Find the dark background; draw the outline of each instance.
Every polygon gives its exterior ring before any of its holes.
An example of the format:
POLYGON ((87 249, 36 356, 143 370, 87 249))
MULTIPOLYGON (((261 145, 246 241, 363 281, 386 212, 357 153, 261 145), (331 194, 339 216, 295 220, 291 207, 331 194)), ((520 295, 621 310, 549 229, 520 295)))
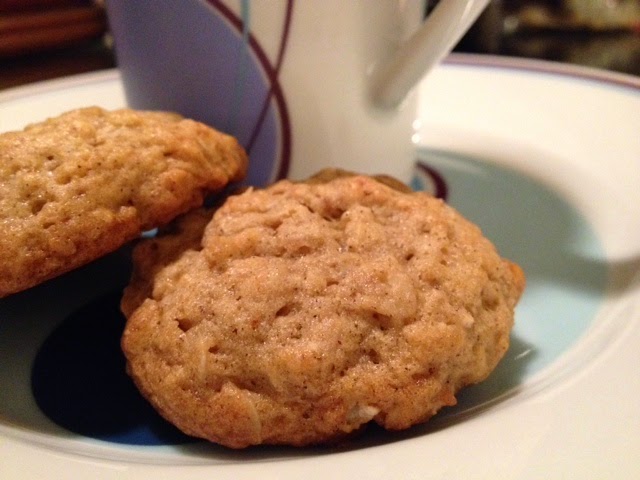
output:
MULTIPOLYGON (((640 0, 494 0, 457 47, 455 51, 543 59, 604 69, 636 75, 640 75, 640 0)), ((90 0, 0 0, 0 90, 33 82, 90 71, 113 68, 116 64, 106 18, 100 1, 90 0)))

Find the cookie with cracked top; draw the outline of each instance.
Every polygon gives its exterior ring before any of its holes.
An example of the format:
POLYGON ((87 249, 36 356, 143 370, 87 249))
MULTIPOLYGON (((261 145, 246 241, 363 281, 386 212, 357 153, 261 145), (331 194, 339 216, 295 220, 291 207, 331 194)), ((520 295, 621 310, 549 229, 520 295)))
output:
POLYGON ((236 449, 259 444, 309 445, 332 442, 358 431, 365 423, 374 422, 389 430, 404 429, 427 420, 443 407, 455 404, 458 390, 485 379, 507 351, 516 304, 525 286, 524 274, 518 266, 502 258, 477 227, 440 200, 425 193, 399 191, 367 176, 330 174, 299 183, 281 181, 266 189, 252 190, 228 198, 216 212, 197 211, 182 218, 176 228, 137 247, 134 277, 123 298, 123 309, 128 319, 122 342, 130 374, 142 393, 163 416, 187 433, 236 449))

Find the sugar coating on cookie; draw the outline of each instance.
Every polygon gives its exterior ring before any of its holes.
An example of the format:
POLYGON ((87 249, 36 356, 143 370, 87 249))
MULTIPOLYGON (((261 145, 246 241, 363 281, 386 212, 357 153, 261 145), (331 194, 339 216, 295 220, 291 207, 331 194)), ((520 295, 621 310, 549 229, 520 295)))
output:
POLYGON ((404 429, 430 419, 442 406, 453 405, 459 388, 485 380, 507 350, 517 302, 524 288, 524 275, 518 266, 501 258, 479 229, 443 202, 425 193, 401 193, 363 175, 309 183, 280 182, 264 190, 251 190, 228 199, 206 226, 202 216, 184 220, 175 232, 140 245, 133 280, 122 300, 128 320, 122 341, 129 372, 139 388, 164 417, 189 434, 234 448, 260 444, 307 445, 333 441, 356 431, 371 420, 390 430, 404 429), (193 241, 204 228, 201 242, 193 241))
POLYGON ((243 178, 247 165, 246 154, 234 139, 202 124, 171 113, 134 111, 127 109, 112 111, 93 107, 72 111, 27 127, 23 130, 0 134, 0 283, 0 297, 25 289, 86 263, 119 247, 145 230, 167 223, 178 215, 200 205, 207 193, 221 189, 229 182, 243 178))

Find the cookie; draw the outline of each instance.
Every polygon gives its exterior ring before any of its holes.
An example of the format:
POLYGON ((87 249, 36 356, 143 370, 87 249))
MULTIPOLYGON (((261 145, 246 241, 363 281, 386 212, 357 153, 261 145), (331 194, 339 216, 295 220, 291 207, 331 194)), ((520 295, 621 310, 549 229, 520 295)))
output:
POLYGON ((303 183, 280 182, 268 188, 229 197, 208 222, 206 212, 188 214, 175 231, 137 247, 134 279, 122 298, 128 320, 122 340, 128 371, 142 393, 164 417, 188 434, 237 449, 258 444, 308 445, 332 442, 358 431, 370 421, 390 430, 400 430, 428 420, 443 407, 456 404, 455 396, 462 387, 484 380, 507 351, 516 304, 524 288, 524 274, 518 266, 501 258, 482 232, 445 203, 425 193, 404 193, 364 176, 340 176, 303 183))
POLYGON ((235 139, 202 124, 171 113, 126 110, 108 111, 95 107, 75 110, 27 127, 22 131, 0 134, 0 257, 0 297, 28 288, 75 268, 116 249, 145 231, 169 222, 178 215, 202 204, 205 194, 222 189, 228 182, 242 179, 247 169, 247 156, 235 139))
MULTIPOLYGON (((358 175, 354 172, 336 168, 326 168, 321 170, 304 181, 304 183, 310 184, 321 183, 326 183, 335 179, 345 177, 355 176, 358 175)), ((379 174, 375 175, 372 175, 371 178, 400 192, 409 193, 413 190, 407 185, 394 177, 384 174, 379 174)))

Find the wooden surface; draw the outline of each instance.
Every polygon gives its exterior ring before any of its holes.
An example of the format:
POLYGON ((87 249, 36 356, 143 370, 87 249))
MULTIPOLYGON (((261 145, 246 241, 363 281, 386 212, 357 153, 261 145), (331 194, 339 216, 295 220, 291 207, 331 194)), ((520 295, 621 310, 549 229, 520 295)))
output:
POLYGON ((112 50, 108 45, 108 27, 106 15, 101 3, 96 0, 0 0, 0 89, 90 71, 115 67, 115 60, 112 50))

